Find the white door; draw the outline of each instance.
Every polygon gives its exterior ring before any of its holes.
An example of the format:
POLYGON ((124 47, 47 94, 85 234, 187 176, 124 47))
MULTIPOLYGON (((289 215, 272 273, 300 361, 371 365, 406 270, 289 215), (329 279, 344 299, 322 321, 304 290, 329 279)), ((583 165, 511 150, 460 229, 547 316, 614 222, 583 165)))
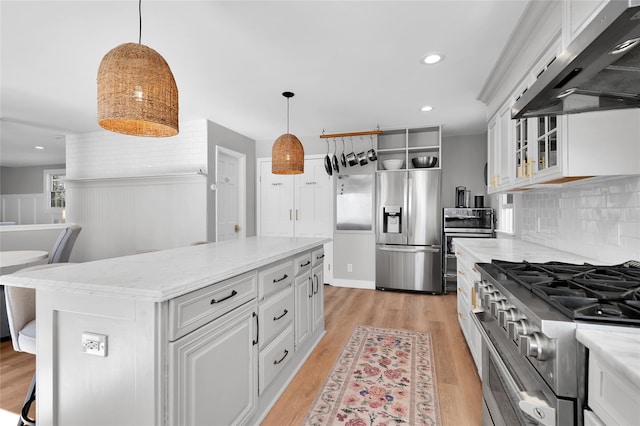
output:
POLYGON ((293 189, 294 175, 282 175, 272 174, 272 161, 259 161, 259 235, 264 236, 294 236, 294 220, 293 189))
POLYGON ((245 203, 246 185, 245 178, 246 158, 244 154, 218 146, 216 148, 216 241, 221 241, 246 237, 246 208, 245 203))
POLYGON ((304 174, 296 176, 295 185, 295 208, 294 212, 295 220, 295 235, 301 237, 309 237, 330 236, 332 232, 333 206, 332 201, 332 183, 331 178, 327 174, 324 167, 324 160, 321 158, 317 159, 309 159, 305 160, 305 170, 304 174))

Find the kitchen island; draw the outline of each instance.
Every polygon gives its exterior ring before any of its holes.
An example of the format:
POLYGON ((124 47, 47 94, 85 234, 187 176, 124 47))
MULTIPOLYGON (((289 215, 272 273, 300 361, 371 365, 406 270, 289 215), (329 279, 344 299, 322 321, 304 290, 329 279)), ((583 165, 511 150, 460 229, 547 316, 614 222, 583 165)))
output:
POLYGON ((259 423, 324 334, 322 277, 323 245, 329 239, 252 237, 245 239, 192 246, 4 276, 0 280, 2 284, 36 289, 37 306, 37 416, 39 425, 118 425, 122 424, 151 425, 259 423))

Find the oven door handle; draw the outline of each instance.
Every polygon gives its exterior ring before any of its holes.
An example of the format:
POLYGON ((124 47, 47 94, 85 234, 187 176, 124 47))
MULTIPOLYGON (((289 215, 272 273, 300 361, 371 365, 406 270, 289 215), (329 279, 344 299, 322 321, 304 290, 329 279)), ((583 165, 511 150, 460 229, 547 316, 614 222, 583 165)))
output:
POLYGON ((518 398, 518 405, 521 411, 532 417, 545 426, 556 426, 556 409, 549 404, 542 392, 532 392, 522 391, 512 377, 511 374, 502 360, 475 313, 471 313, 471 317, 477 328, 483 340, 483 343, 487 348, 494 364, 499 371, 499 375, 505 386, 508 386, 510 392, 518 398))

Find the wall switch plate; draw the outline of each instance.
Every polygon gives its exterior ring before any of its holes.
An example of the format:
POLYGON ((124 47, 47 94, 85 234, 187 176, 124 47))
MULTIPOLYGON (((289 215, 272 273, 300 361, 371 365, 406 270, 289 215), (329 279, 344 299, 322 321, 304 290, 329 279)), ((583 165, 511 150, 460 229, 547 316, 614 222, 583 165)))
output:
POLYGON ((103 357, 107 357, 107 336, 100 334, 86 332, 82 332, 82 352, 90 355, 94 355, 103 357))
POLYGON ((351 264, 347 264, 347 272, 353 272, 353 265, 351 264))

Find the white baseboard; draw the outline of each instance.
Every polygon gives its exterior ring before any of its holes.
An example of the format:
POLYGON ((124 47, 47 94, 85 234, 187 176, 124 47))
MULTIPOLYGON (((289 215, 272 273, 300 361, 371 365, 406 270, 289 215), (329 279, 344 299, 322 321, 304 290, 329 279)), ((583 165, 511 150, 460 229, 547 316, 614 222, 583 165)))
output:
POLYGON ((356 280, 340 279, 334 277, 331 285, 338 287, 358 288, 361 289, 375 289, 375 282, 366 280, 356 280))

